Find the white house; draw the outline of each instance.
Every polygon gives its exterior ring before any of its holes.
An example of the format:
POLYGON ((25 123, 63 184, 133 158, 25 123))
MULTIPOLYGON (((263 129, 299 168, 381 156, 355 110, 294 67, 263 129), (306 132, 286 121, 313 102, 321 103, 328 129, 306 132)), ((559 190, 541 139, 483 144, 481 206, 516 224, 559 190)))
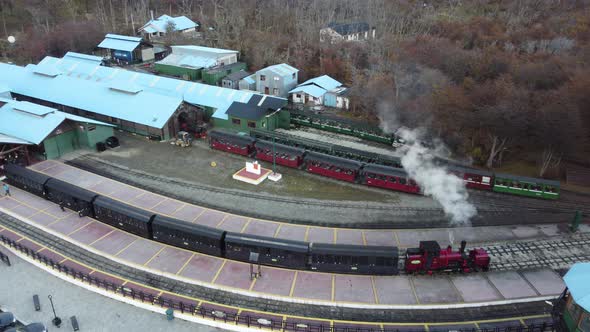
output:
POLYGON ((152 19, 141 28, 139 30, 140 33, 144 34, 146 38, 151 39, 151 37, 160 36, 167 34, 167 28, 171 23, 174 27, 174 31, 185 33, 192 32, 198 27, 198 24, 194 22, 185 16, 173 17, 167 15, 163 15, 156 19, 152 19))
POLYGON ((342 86, 342 83, 339 82, 327 75, 324 75, 319 77, 313 78, 306 81, 289 91, 289 94, 293 103, 300 104, 324 105, 324 97, 327 92, 342 86))
POLYGON ((271 95, 277 96, 285 98, 288 96, 288 92, 296 86, 298 79, 298 72, 299 70, 287 64, 283 63, 281 64, 273 65, 259 70, 255 73, 256 81, 256 91, 271 95))
POLYGON ((333 43, 343 41, 355 41, 366 40, 375 38, 375 28, 364 22, 350 23, 332 23, 334 22, 328 24, 325 28, 320 29, 320 42, 326 42, 333 43))
POLYGON ((198 68, 209 68, 217 66, 226 66, 237 62, 238 60, 239 51, 206 47, 190 45, 185 45, 181 46, 171 46, 172 53, 162 60, 160 63, 176 66, 182 66, 198 68))

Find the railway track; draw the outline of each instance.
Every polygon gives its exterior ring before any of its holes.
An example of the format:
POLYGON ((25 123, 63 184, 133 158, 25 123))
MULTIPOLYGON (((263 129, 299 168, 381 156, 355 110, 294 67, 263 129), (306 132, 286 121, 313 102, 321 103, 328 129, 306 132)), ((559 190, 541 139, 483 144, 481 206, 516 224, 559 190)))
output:
MULTIPOLYGON (((265 195, 214 187, 151 174, 110 163, 94 158, 84 156, 66 163, 72 166, 159 194, 193 204, 254 218, 274 220, 297 224, 332 227, 386 229, 453 227, 458 226, 451 223, 441 208, 421 208, 379 204, 326 202, 265 195), (281 203, 291 209, 309 208, 320 209, 325 208, 331 210, 350 211, 354 214, 358 211, 367 211, 384 215, 387 219, 380 218, 368 221, 361 219, 357 222, 347 222, 316 220, 313 213, 305 214, 305 219, 269 212, 262 212, 257 209, 249 209, 247 204, 254 204, 259 200, 272 203, 281 203), (232 195, 245 202, 240 206, 232 205, 224 207, 221 196, 232 195), (214 195, 218 195, 219 199, 206 201, 214 195), (191 194, 181 192, 188 189, 191 194)), ((570 212, 558 209, 524 208, 515 208, 504 206, 478 207, 479 215, 473 219, 471 225, 476 226, 511 225, 518 223, 551 223, 560 222, 569 217, 570 212)))
POLYGON ((572 199, 572 196, 581 196, 577 194, 568 192, 562 192, 559 199, 554 201, 511 195, 501 194, 493 192, 474 190, 470 190, 469 192, 471 200, 479 204, 487 204, 491 206, 502 207, 523 208, 548 211, 552 210, 555 211, 572 212, 579 211, 589 216, 590 216, 590 197, 581 197, 578 199, 572 199))
POLYGON ((324 319, 347 320, 371 322, 402 322, 433 321, 433 316, 440 322, 451 321, 476 320, 541 314, 545 312, 545 306, 543 302, 530 302, 492 306, 456 309, 416 309, 412 310, 382 309, 378 310, 335 306, 327 306, 293 303, 245 296, 220 290, 174 280, 117 263, 99 255, 94 254, 86 250, 52 235, 1 212, 0 213, 0 224, 6 228, 14 231, 69 258, 73 259, 94 269, 128 280, 153 287, 157 289, 216 303, 274 313, 304 317, 320 317, 324 319))

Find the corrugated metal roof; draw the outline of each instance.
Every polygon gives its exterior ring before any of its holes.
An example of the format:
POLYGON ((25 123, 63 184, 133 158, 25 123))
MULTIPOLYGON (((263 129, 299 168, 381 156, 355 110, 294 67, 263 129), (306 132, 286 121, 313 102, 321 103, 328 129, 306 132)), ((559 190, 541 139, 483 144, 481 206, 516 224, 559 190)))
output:
POLYGON ((298 72, 299 70, 285 63, 274 65, 262 69, 259 71, 269 70, 274 72, 277 74, 282 76, 291 75, 298 72))
MULTIPOLYGON (((60 59, 47 56, 39 63, 38 67, 49 67, 62 74, 67 78, 75 78, 81 81, 102 84, 105 88, 101 90, 96 88, 92 93, 100 94, 98 98, 108 98, 105 96, 99 97, 103 90, 109 90, 108 85, 113 81, 130 82, 144 89, 134 97, 138 98, 142 96, 161 95, 177 98, 191 104, 209 107, 217 109, 212 117, 223 119, 228 119, 226 112, 232 102, 238 101, 246 104, 253 95, 261 95, 257 92, 230 89, 177 79, 109 67, 93 65, 83 61, 74 61, 70 59, 60 59)), ((284 104, 286 100, 282 98, 267 96, 265 103, 269 105, 284 104), (275 103, 269 103, 274 100, 278 101, 275 103)), ((125 93, 112 91, 110 92, 119 95, 125 95, 125 93)), ((140 105, 146 104, 149 106, 150 102, 147 100, 140 105)), ((129 109, 140 109, 142 108, 129 106, 129 109)), ((168 112, 163 111, 159 118, 168 112)), ((0 66, 0 76, 3 72, 0 66)), ((0 78, 0 84, 5 82, 0 78)), ((6 81, 6 85, 11 84, 6 81)))
POLYGON ((30 145, 31 143, 14 137, 2 134, 0 134, 0 143, 7 144, 23 144, 30 145))
POLYGON ((255 84, 256 82, 255 78, 255 74, 248 76, 243 79, 245 81, 249 84, 255 84))
POLYGON ((299 86, 289 91, 289 94, 294 93, 305 93, 314 97, 318 98, 324 95, 327 91, 324 89, 315 85, 305 85, 303 86, 299 86))
POLYGON ((177 54, 170 54, 165 58, 157 63, 165 65, 175 66, 180 67, 187 67, 197 69, 203 68, 207 68, 215 66, 217 62, 215 58, 210 58, 198 56, 185 55, 177 54))
POLYGON ((107 34, 104 40, 96 47, 101 48, 118 50, 131 52, 140 45, 141 38, 111 34, 107 34))
POLYGON ((71 58, 77 60, 83 60, 88 61, 97 65, 102 63, 103 59, 102 57, 84 54, 80 53, 72 52, 67 52, 64 58, 71 58))
POLYGON ((142 27, 139 31, 145 31, 149 33, 153 33, 158 32, 165 33, 168 22, 173 22, 175 25, 175 30, 180 31, 197 27, 199 25, 194 22, 185 16, 173 17, 167 15, 163 15, 156 19, 151 20, 142 27))
MULTIPOLYGON (((29 65, 25 68, 17 66, 0 63, 0 84, 10 85, 13 92, 56 103, 89 111, 96 113, 146 125, 157 128, 163 127, 182 102, 182 98, 178 96, 168 96, 144 91, 140 91, 134 94, 114 90, 109 87, 111 82, 104 77, 100 78, 92 77, 84 77, 80 74, 76 75, 67 75, 61 74, 55 77, 49 77, 36 74, 35 70, 41 65, 29 65)), ((109 69, 102 75, 109 74, 116 78, 117 69, 100 66, 86 66, 92 68, 109 69)), ((78 66, 74 69, 83 69, 85 66, 78 66)), ((120 79, 124 79, 123 75, 119 75, 120 79)), ((68 62, 64 61, 59 62, 63 64, 68 62)), ((123 69, 119 72, 127 72, 123 69)))
POLYGON ((174 45, 176 46, 171 46, 173 53, 176 52, 181 52, 186 51, 190 52, 190 51, 207 53, 218 54, 236 54, 240 51, 225 49, 215 48, 193 45, 174 45))
POLYGON ((326 90, 331 90, 336 88, 342 86, 342 83, 341 83, 327 75, 322 76, 310 79, 306 81, 299 85, 300 86, 314 84, 326 90))
POLYGON ((576 303, 586 311, 590 313, 590 263, 575 263, 570 269, 564 277, 564 281, 576 303))
POLYGON ((10 137, 19 141, 25 141, 29 144, 39 144, 61 124, 64 120, 69 119, 74 121, 91 123, 112 126, 105 123, 65 113, 52 108, 27 102, 24 102, 0 98, 0 101, 7 103, 0 108, 0 134, 10 137))

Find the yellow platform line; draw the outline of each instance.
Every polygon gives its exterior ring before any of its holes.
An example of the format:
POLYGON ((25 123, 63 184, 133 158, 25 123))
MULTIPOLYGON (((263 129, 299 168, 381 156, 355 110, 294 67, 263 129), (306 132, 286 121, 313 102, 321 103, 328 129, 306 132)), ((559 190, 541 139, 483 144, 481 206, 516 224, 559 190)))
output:
POLYGON ((113 229, 107 233, 99 238, 95 240, 89 244, 87 245, 90 246, 91 246, 97 242, 105 238, 115 231, 115 229, 113 229))
POLYGON ((1 230, 0 228, 0 233, 4 231, 5 229, 3 227, 1 230))
POLYGON ((478 330, 480 327, 480 326, 478 322, 476 321, 473 322, 473 323, 476 327, 478 330))
POLYGON ((374 278, 374 276, 370 276, 372 287, 374 295, 376 305, 377 304, 379 304, 379 301, 376 286, 374 278))
POLYGON ((26 238, 22 237, 16 241, 17 243, 22 241, 26 238))
POLYGON ((273 236, 275 238, 277 237, 283 224, 279 224, 273 236))
POLYGON ((38 253, 46 249, 47 248, 43 247, 39 249, 35 252, 38 253))
POLYGON ((73 234, 86 227, 95 222, 94 220, 82 226, 67 234, 66 236, 68 236, 68 237, 73 234))
POLYGON ((132 245, 134 243, 139 239, 137 238, 131 242, 123 248, 117 252, 114 256, 117 256, 132 245))
POLYGON ((290 290, 289 295, 289 297, 292 297, 294 292, 295 287, 297 278, 298 276, 298 271, 295 271, 295 273, 290 290))
POLYGON ((520 318, 519 320, 520 322, 523 326, 527 326, 527 325, 524 320, 525 319, 520 318))
POLYGON ((414 295, 416 300, 416 304, 420 304, 420 301, 417 295, 414 283, 413 282, 413 278, 409 278, 409 280, 410 286, 414 295))
POLYGON ((244 231, 245 231, 247 227, 250 223, 252 219, 250 217, 243 226, 240 231, 240 233, 244 233, 244 231))
POLYGON ((305 237, 304 236, 304 241, 308 241, 310 228, 312 226, 306 226, 305 237))
MULTIPOLYGON (((529 319, 547 317, 551 316, 544 314, 540 315, 513 317, 476 321, 446 322, 432 323, 401 323, 379 324, 368 322, 365 323, 372 325, 383 325, 387 326, 391 325, 414 326, 424 326, 425 324, 434 325, 455 325, 474 324, 479 327, 479 323, 483 323, 508 321, 512 321, 516 319, 529 319)), ((238 309, 238 312, 241 313, 243 309, 232 306, 223 305, 181 295, 168 292, 165 293, 171 294, 198 302, 199 307, 203 303, 208 303, 217 305, 222 307, 238 309)), ((289 315, 289 317, 300 319, 311 319, 329 322, 333 328, 333 326, 335 321, 328 320, 320 318, 289 315)), ((100 272, 124 281, 122 285, 128 284, 129 280, 109 273, 100 271, 100 272)), ((138 285, 164 293, 163 291, 147 285, 136 283, 138 285)), ((338 320, 338 322, 349 323, 354 323, 358 324, 364 322, 338 320)), ((94 272, 92 269, 83 263, 79 262, 74 259, 69 259, 73 262, 75 262, 90 269, 94 272)), ((249 311, 260 313, 265 313, 262 311, 249 309, 249 311)), ((36 243, 33 239, 29 241, 36 243)), ((48 249, 44 247, 41 250, 48 249)))
POLYGON ((152 210, 164 202, 170 199, 166 198, 164 199, 163 199, 156 204, 150 208, 148 209, 151 210, 152 210))
POLYGON ((251 290, 253 289, 255 285, 257 280, 258 280, 258 278, 254 278, 251 283, 250 288, 249 286, 249 291, 253 291, 251 290))
POLYGON ((365 232, 364 230, 361 230, 362 239, 363 245, 367 245, 367 242, 365 232))
POLYGON ((180 210, 186 206, 187 204, 183 202, 181 202, 182 204, 170 214, 173 215, 180 210))
MULTIPOLYGON (((204 208, 203 207, 200 213, 199 211, 199 213, 192 221, 192 222, 196 222, 199 217, 206 211, 210 209, 204 208)), ((192 205, 195 206, 197 205, 192 205)))
POLYGON ((147 192, 138 188, 135 188, 141 191, 138 195, 134 196, 130 201, 136 200, 137 199, 145 195, 147 192))
POLYGON ((401 245, 401 243, 398 236, 398 232, 397 231, 393 231, 394 239, 397 244, 398 247, 402 246, 401 245))
MULTIPOLYGON (((52 214, 50 213, 44 212, 44 211, 49 209, 54 206, 52 206, 48 207, 42 210, 30 205, 27 203, 18 199, 13 196, 9 197, 14 200, 19 203, 19 204, 27 207, 33 210, 37 211, 37 213, 35 213, 25 218, 29 218, 36 214, 40 212, 43 212, 55 218, 60 219, 64 217, 65 216, 60 217, 52 214)), ((67 216, 73 212, 71 212, 66 215, 67 216)), ((11 209, 7 209, 11 211, 13 210, 11 209)))
POLYGON ((195 255, 195 253, 193 253, 189 258, 178 271, 176 274, 177 275, 179 275, 186 267, 195 255))
POLYGON ((68 260, 67 256, 66 258, 63 259, 58 263, 61 264, 64 262, 68 260))
POLYGON ((219 223, 215 226, 218 227, 220 227, 223 223, 229 216, 230 215, 226 213, 219 223))
POLYGON ((331 287, 332 285, 331 294, 331 301, 334 301, 335 299, 335 275, 332 275, 332 282, 331 287))
POLYGON ((146 266, 156 257, 166 248, 166 246, 162 246, 162 248, 155 254, 145 263, 144 262, 143 266, 146 266))
POLYGON ((283 329, 282 327, 281 331, 285 331, 286 321, 287 323, 287 317, 288 317, 287 315, 283 315, 282 317, 282 321, 283 325, 282 323, 283 329))
POLYGON ((334 228, 333 231, 333 243, 336 244, 337 242, 338 234, 337 236, 338 232, 336 228, 334 228))
POLYGON ((211 282, 213 284, 215 283, 224 267, 227 262, 228 261, 224 259, 222 264, 216 273, 214 277, 211 282))

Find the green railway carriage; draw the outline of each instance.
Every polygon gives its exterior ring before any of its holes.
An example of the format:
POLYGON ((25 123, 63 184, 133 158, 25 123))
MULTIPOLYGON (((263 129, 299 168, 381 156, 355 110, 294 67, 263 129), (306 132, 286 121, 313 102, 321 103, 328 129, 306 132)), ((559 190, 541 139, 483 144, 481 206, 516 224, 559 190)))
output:
POLYGON ((560 182, 555 181, 517 176, 513 175, 496 173, 495 177, 493 191, 531 197, 549 199, 559 199, 560 182))

